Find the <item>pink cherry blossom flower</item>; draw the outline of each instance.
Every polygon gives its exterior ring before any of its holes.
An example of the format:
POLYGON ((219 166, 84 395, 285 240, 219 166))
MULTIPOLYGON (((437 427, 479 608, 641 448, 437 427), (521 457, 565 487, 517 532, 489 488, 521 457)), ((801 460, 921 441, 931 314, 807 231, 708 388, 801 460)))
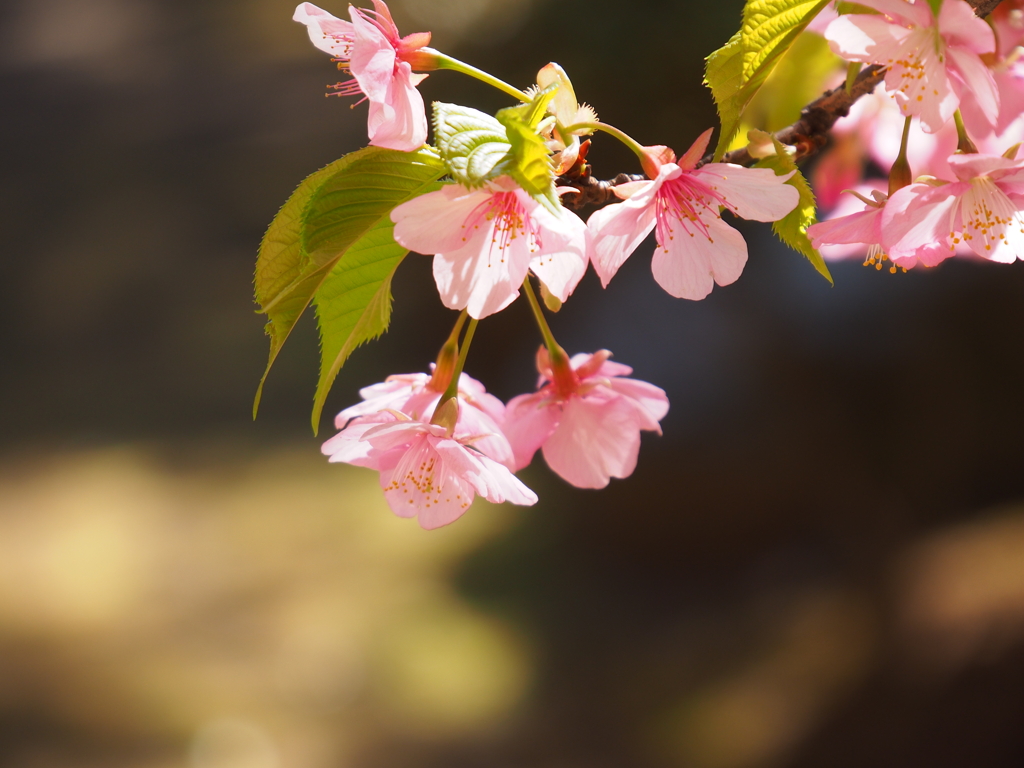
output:
POLYGON ((391 213, 395 240, 405 248, 424 254, 434 254, 433 273, 443 304, 452 309, 467 309, 470 316, 480 319, 501 310, 515 299, 527 274, 531 270, 560 301, 565 301, 583 276, 588 262, 586 225, 573 213, 562 208, 557 216, 547 210, 508 177, 501 177, 479 189, 472 190, 457 184, 450 184, 398 206, 391 213))
POLYGON ((999 109, 998 94, 990 72, 978 55, 995 51, 995 41, 991 28, 975 15, 970 5, 963 0, 944 0, 937 20, 929 4, 923 1, 911 3, 904 0, 865 0, 861 4, 879 11, 883 15, 853 14, 841 16, 829 25, 825 33, 833 52, 849 60, 888 67, 884 82, 905 116, 919 116, 923 127, 929 133, 935 133, 948 121, 963 99, 969 97, 975 100, 988 123, 995 124, 999 109))
POLYGON ((431 68, 430 33, 415 33, 401 38, 385 3, 381 0, 373 0, 376 11, 372 12, 349 6, 351 22, 343 21, 307 1, 298 5, 292 20, 305 24, 311 41, 317 48, 334 56, 341 68, 347 68, 354 79, 334 86, 338 95, 351 96, 362 94, 369 103, 368 132, 371 145, 404 151, 415 151, 427 141, 427 122, 423 100, 416 87, 427 75, 413 75, 413 65, 420 69, 431 68))
MULTIPOLYGON (((819 224, 865 211, 865 199, 877 199, 877 195, 885 196, 886 183, 879 179, 868 179, 861 183, 844 190, 827 214, 820 214, 819 224)), ((808 234, 812 239, 812 244, 826 260, 841 260, 854 257, 865 258, 865 266, 869 264, 865 257, 866 250, 872 244, 859 239, 851 243, 832 242, 832 238, 827 236, 829 229, 822 230, 813 224, 808 230, 808 234)))
POLYGON ((807 232, 813 246, 818 249, 828 245, 859 245, 861 251, 866 251, 865 266, 874 266, 881 271, 886 260, 891 260, 890 272, 895 273, 899 267, 905 271, 920 262, 926 266, 934 266, 952 254, 943 244, 935 240, 919 242, 912 237, 915 221, 906 215, 906 206, 920 191, 931 188, 924 184, 912 184, 896 192, 891 198, 878 190, 872 190, 870 199, 855 191, 851 193, 863 203, 862 209, 812 225, 807 232), (897 221, 895 226, 886 227, 885 222, 897 221))
MULTIPOLYGON (((430 421, 446 384, 435 382, 432 375, 424 373, 390 375, 385 381, 360 389, 361 402, 343 410, 335 417, 335 427, 342 430, 351 419, 373 415, 385 411, 397 411, 415 420, 430 421)), ((463 372, 459 378, 458 396, 462 406, 454 433, 455 438, 469 438, 475 436, 475 446, 484 454, 510 468, 514 466, 513 454, 499 426, 504 420, 505 407, 501 400, 487 392, 483 384, 463 372)))
POLYGON ((1010 263, 1019 258, 1024 258, 1024 160, 1012 160, 1002 156, 981 154, 960 154, 949 156, 948 161, 958 180, 940 185, 911 185, 918 188, 909 193, 898 219, 894 215, 891 221, 883 221, 883 228, 900 237, 902 243, 910 248, 934 242, 943 243, 950 253, 963 243, 977 256, 997 262, 1010 263))
MULTIPOLYGON (((707 296, 715 284, 727 285, 739 278, 747 259, 747 246, 741 234, 721 220, 720 206, 742 217, 760 221, 776 221, 792 211, 799 201, 799 192, 785 182, 792 174, 777 176, 771 169, 750 169, 731 164, 711 163, 696 169, 696 162, 702 157, 712 132, 709 128, 678 161, 661 162, 655 180, 627 183, 614 188, 624 202, 608 206, 592 214, 588 222, 592 237, 592 260, 603 285, 607 285, 623 263, 651 231, 655 230, 657 242, 652 268, 655 279, 668 293, 676 297, 699 300, 707 296)), ((653 148, 662 159, 675 158, 667 148, 653 148)))
POLYGON ((389 506, 396 515, 403 517, 418 517, 421 528, 432 529, 451 523, 465 512, 477 494, 495 503, 509 501, 516 504, 529 505, 536 503, 538 497, 511 473, 507 467, 480 451, 477 444, 480 436, 457 436, 443 426, 410 418, 396 411, 382 411, 353 419, 336 435, 324 443, 322 450, 332 463, 342 462, 374 469, 380 472, 380 483, 389 506))
POLYGON ((574 486, 585 488, 606 487, 611 477, 626 478, 635 470, 640 443, 640 430, 661 432, 659 422, 668 411, 668 400, 663 390, 649 383, 627 378, 633 372, 630 367, 609 361, 611 353, 604 349, 596 353, 575 355, 560 372, 553 371, 547 351, 542 347, 536 358, 541 375, 538 392, 515 397, 508 403, 503 429, 512 446, 517 470, 529 464, 538 448, 542 448, 546 462, 552 470, 574 486))

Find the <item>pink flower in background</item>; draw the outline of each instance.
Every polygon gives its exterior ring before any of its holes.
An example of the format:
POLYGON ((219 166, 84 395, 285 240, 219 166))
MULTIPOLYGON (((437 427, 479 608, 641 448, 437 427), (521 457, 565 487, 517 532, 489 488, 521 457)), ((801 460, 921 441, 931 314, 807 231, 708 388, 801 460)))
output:
MULTIPOLYGON (((382 411, 377 414, 359 417, 349 422, 342 431, 324 443, 322 450, 332 463, 342 462, 378 470, 385 497, 394 513, 402 517, 418 517, 421 528, 432 529, 451 523, 465 512, 477 494, 495 503, 509 501, 516 504, 529 505, 536 503, 538 497, 511 473, 507 467, 484 454, 477 447, 478 436, 456 436, 442 426, 409 418, 395 411, 382 411)), ((493 438, 501 435, 486 435, 493 438)))
MULTIPOLYGON (((592 260, 603 285, 607 285, 623 263, 653 229, 656 233, 657 245, 652 262, 652 271, 657 282, 672 296, 697 300, 706 297, 715 285, 727 285, 739 278, 747 258, 746 243, 739 232, 721 220, 720 206, 744 218, 762 221, 776 221, 795 209, 799 199, 798 190, 785 183, 791 174, 777 177, 771 169, 749 169, 730 164, 710 163, 698 169, 694 167, 706 149, 711 133, 709 128, 677 162, 655 162, 659 166, 655 179, 619 185, 613 189, 625 202, 602 208, 591 215, 587 225, 592 235, 592 260)), ((660 158, 675 157, 667 150, 662 150, 660 158)))
POLYGON ((339 95, 352 96, 363 94, 369 103, 368 132, 371 145, 404 151, 415 151, 427 141, 427 123, 423 100, 416 87, 426 76, 412 74, 412 64, 419 64, 418 69, 428 68, 430 33, 417 33, 401 38, 386 5, 382 0, 374 0, 376 11, 371 13, 349 5, 350 22, 339 19, 310 3, 298 4, 292 20, 305 24, 311 41, 317 48, 334 56, 342 69, 347 67, 353 77, 351 81, 334 86, 339 95))
POLYGON ((894 96, 904 115, 919 116, 924 129, 931 134, 938 131, 951 117, 962 99, 971 96, 989 124, 995 124, 999 110, 998 94, 991 73, 978 55, 995 51, 995 40, 991 28, 975 15, 970 5, 962 0, 944 0, 937 20, 929 4, 923 1, 912 3, 901 0, 864 0, 860 4, 875 9, 884 15, 852 14, 841 16, 830 24, 824 33, 833 51, 848 60, 888 67, 885 79, 886 89, 894 96))
POLYGON ((886 259, 892 261, 891 273, 899 268, 910 269, 919 262, 927 266, 934 266, 952 254, 944 242, 936 240, 920 240, 915 237, 918 221, 906 215, 906 207, 918 194, 932 188, 925 184, 912 184, 899 190, 890 198, 879 190, 870 190, 870 199, 856 191, 851 194, 862 203, 860 210, 847 210, 845 204, 843 214, 810 226, 807 233, 814 247, 822 250, 823 255, 834 257, 836 252, 828 253, 828 246, 858 246, 842 255, 848 255, 853 252, 865 253, 865 266, 871 265, 881 270, 886 259))
POLYGON ((993 261, 1009 263, 1024 255, 1024 160, 1011 160, 1001 156, 977 154, 961 154, 949 157, 948 161, 959 181, 940 186, 910 185, 919 189, 909 193, 898 218, 892 216, 892 223, 882 222, 887 232, 891 229, 906 247, 911 248, 933 242, 943 243, 950 253, 963 243, 975 254, 993 261))
POLYGON ((501 177, 479 189, 472 190, 457 184, 450 184, 398 206, 391 212, 395 240, 404 247, 423 254, 434 254, 433 273, 443 304, 452 309, 468 309, 469 315, 479 319, 501 310, 515 299, 527 274, 531 270, 560 301, 565 301, 583 276, 588 262, 586 226, 576 214, 562 208, 555 216, 507 177, 501 177))
POLYGON ((547 351, 542 347, 537 357, 541 378, 539 391, 514 398, 507 404, 504 431, 512 446, 517 469, 529 464, 538 448, 542 448, 546 462, 552 470, 573 485, 584 488, 602 488, 608 484, 611 477, 626 478, 634 471, 639 450, 641 429, 662 433, 658 423, 668 411, 668 400, 663 390, 646 382, 625 378, 633 372, 630 367, 609 361, 611 353, 604 349, 592 355, 578 354, 568 361, 571 369, 557 373, 552 370, 547 351))

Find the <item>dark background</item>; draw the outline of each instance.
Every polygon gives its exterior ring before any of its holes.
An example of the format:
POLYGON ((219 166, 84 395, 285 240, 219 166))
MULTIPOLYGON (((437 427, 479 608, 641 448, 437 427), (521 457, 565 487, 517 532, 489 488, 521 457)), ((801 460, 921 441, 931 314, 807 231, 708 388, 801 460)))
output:
MULTIPOLYGON (((0 766, 426 766, 644 766, 1024 766, 1024 269, 962 260, 894 276, 849 262, 833 265, 834 289, 760 225, 743 225, 751 256, 741 280, 698 303, 671 299, 652 281, 645 245, 604 291, 592 272, 551 325, 569 353, 607 348, 670 396, 663 437, 645 436, 636 474, 598 493, 569 488, 537 461, 520 475, 542 498, 534 509, 479 505, 450 529, 429 534, 388 516, 370 473, 325 465, 307 425, 318 365, 314 323, 305 317, 277 362, 254 424, 249 409, 268 349, 250 292, 256 245, 277 208, 305 175, 365 142, 365 108, 322 96, 337 75, 279 1, 11 0, 0 7, 0 215, 3 348, 0 363, 0 766)), ((547 60, 558 61, 602 118, 646 143, 684 149, 717 119, 701 80, 703 58, 736 30, 742 3, 396 0, 391 8, 402 33, 431 28, 438 47, 522 87, 547 60)), ((456 316, 437 300, 428 258, 410 254, 397 275, 391 331, 352 356, 329 396, 321 437, 330 434, 330 416, 389 373, 425 370, 456 316)), ((504 399, 531 388, 537 335, 522 301, 482 323, 466 369, 504 399)), ((506 97, 451 72, 436 72, 421 86, 425 97, 495 110, 506 97)), ((590 155, 599 177, 638 170, 612 139, 597 137, 590 155)))

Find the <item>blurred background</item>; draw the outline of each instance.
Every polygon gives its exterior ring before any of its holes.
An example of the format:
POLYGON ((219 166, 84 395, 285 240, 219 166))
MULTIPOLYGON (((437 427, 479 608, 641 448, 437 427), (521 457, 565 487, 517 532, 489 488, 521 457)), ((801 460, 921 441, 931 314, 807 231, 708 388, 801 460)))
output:
MULTIPOLYGON (((325 463, 318 450, 333 414, 387 374, 425 370, 455 318, 436 298, 428 258, 410 255, 397 275, 391 332, 353 356, 336 381, 318 440, 307 425, 318 363, 315 324, 305 317, 272 371, 256 423, 249 413, 268 347, 250 292, 256 245, 277 208, 305 175, 365 142, 365 108, 322 96, 339 75, 290 18, 294 4, 281 0, 8 0, 0 6, 0 234, 0 318, 6 334, 0 357, 0 765, 15 768, 434 768, 707 768, 1024 765, 1024 268, 959 260, 897 276, 848 263, 833 265, 834 289, 760 225, 742 226, 751 248, 743 279, 697 303, 671 299, 655 285, 643 247, 604 292, 592 273, 552 324, 570 353, 607 348, 670 396, 663 437, 645 435, 637 473, 599 493, 569 488, 538 460, 520 475, 542 498, 533 509, 479 503, 452 527, 428 533, 388 512, 373 472, 325 463)), ((524 87, 549 59, 565 66, 580 98, 642 142, 684 148, 716 118, 701 81, 702 59, 736 30, 742 4, 649 0, 393 0, 392 12, 403 33, 431 28, 436 46, 524 87)), ((504 399, 532 388, 537 334, 521 302, 481 324, 467 370, 504 399)), ((508 104, 499 93, 443 71, 424 82, 424 96, 493 110, 508 104)), ((597 137, 590 156, 600 177, 638 170, 613 140, 597 137)))

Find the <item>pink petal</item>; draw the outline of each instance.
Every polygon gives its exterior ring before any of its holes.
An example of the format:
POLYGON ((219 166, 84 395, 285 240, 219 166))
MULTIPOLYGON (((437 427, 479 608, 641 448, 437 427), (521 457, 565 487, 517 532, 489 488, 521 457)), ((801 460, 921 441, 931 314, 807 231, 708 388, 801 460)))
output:
POLYGON ((408 62, 400 62, 395 69, 394 76, 388 84, 384 102, 379 103, 371 99, 368 117, 368 133, 371 145, 406 152, 416 151, 426 143, 428 129, 423 99, 415 86, 424 76, 413 76, 408 62))
POLYGON ((814 247, 819 248, 825 244, 852 244, 856 243, 868 245, 881 243, 881 216, 883 209, 868 205, 862 211, 816 223, 808 228, 807 233, 814 247))
POLYGON ((934 17, 929 6, 925 2, 912 4, 904 0, 866 0, 857 3, 878 11, 903 24, 918 26, 934 26, 934 17))
POLYGON ((350 59, 350 71, 362 90, 372 102, 382 103, 386 100, 391 82, 395 72, 396 50, 385 34, 354 6, 350 6, 350 14, 354 31, 354 39, 350 59))
POLYGON ((434 447, 435 441, 423 434, 411 443, 393 470, 381 472, 380 482, 389 505, 395 514, 402 517, 420 516, 420 525, 425 528, 432 528, 452 522, 467 510, 474 497, 472 486, 450 468, 444 458, 434 447))
POLYGON ((344 41, 354 36, 354 29, 351 22, 339 19, 311 3, 305 2, 297 6, 293 15, 293 21, 305 24, 310 39, 314 46, 320 50, 339 58, 349 58, 349 43, 344 41))
POLYGON ((694 172, 693 176, 716 191, 722 196, 727 207, 742 218, 759 221, 777 221, 793 210, 799 202, 799 191, 785 182, 794 174, 776 175, 773 170, 765 168, 752 169, 730 164, 711 163, 694 172))
POLYGON ((980 176, 988 175, 1001 180, 1007 177, 1008 173, 1020 170, 1024 162, 1020 160, 1011 160, 998 155, 976 154, 954 154, 948 158, 948 162, 959 180, 967 182, 980 176))
POLYGON ((471 446, 480 452, 511 469, 515 464, 513 450, 498 424, 482 411, 463 403, 454 436, 459 442, 471 446))
POLYGON ((897 49, 909 31, 888 21, 881 17, 863 14, 843 15, 830 24, 824 33, 833 52, 840 56, 849 60, 871 63, 879 61, 882 54, 897 49))
POLYGON ((886 202, 881 225, 884 246, 891 258, 898 259, 915 256, 921 248, 930 249, 941 246, 949 250, 948 239, 952 231, 952 218, 956 201, 957 184, 934 188, 919 182, 900 189, 886 202))
POLYGON ((506 407, 506 418, 502 428, 512 448, 515 459, 514 467, 516 471, 530 464, 535 453, 555 429, 561 416, 561 407, 552 403, 544 393, 533 393, 518 396, 509 401, 506 407))
POLYGON ((664 390, 652 384, 640 380, 625 378, 613 378, 606 384, 609 388, 633 402, 638 412, 638 424, 642 430, 654 431, 661 435, 661 429, 658 423, 667 414, 669 407, 668 399, 664 390))
MULTIPOLYGON (((654 228, 656 222, 653 201, 645 191, 622 203, 609 205, 591 214, 587 224, 591 234, 591 260, 604 288, 621 266, 654 228)), ((648 190, 655 185, 649 182, 648 190)))
MULTIPOLYGON (((991 71, 974 52, 950 47, 946 50, 950 61, 949 67, 959 75, 965 85, 970 98, 974 100, 990 126, 995 124, 999 116, 999 95, 991 71)), ((991 32, 988 26, 982 22, 983 26, 991 32)))
POLYGON ((488 190, 471 190, 456 184, 449 184, 436 191, 427 193, 396 207, 389 215, 395 224, 393 238, 403 247, 419 253, 430 255, 457 250, 465 246, 471 237, 481 237, 480 233, 467 228, 467 222, 476 209, 487 203, 491 196, 488 190))
POLYGON ((945 38, 949 46, 957 46, 975 54, 980 54, 994 52, 996 43, 993 31, 985 21, 977 17, 972 7, 963 0, 944 0, 940 9, 938 24, 941 35, 945 38))
POLYGON ((624 478, 629 476, 635 468, 640 444, 640 437, 635 410, 625 398, 617 397, 606 399, 573 397, 564 404, 560 423, 542 447, 545 460, 554 472, 573 485, 582 488, 604 488, 612 477, 624 478))
POLYGON ((458 385, 460 398, 465 402, 483 412, 493 420, 497 425, 504 421, 505 406, 500 399, 488 393, 482 383, 462 372, 458 385))
POLYGON ((713 217, 705 221, 710 237, 703 236, 700 232, 690 233, 680 232, 667 245, 659 244, 652 260, 652 270, 656 280, 669 294, 679 298, 698 300, 705 298, 712 290, 714 283, 725 285, 732 283, 739 277, 747 259, 747 247, 742 235, 736 230, 719 219, 713 217))
POLYGON ((483 225, 460 249, 436 254, 433 263, 433 273, 443 304, 452 309, 467 309, 471 317, 481 319, 502 309, 514 301, 529 269, 531 254, 525 237, 516 238, 504 248, 497 241, 492 220, 489 227, 483 225))
MULTIPOLYGON (((586 373, 587 376, 602 377, 609 378, 614 377, 629 376, 633 371, 632 367, 607 359, 606 359, 597 366, 597 370, 591 373, 586 373)), ((573 356, 570 360, 570 365, 582 375, 585 375, 585 371, 581 370, 586 364, 588 369, 594 364, 589 362, 593 359, 594 355, 585 353, 581 353, 573 356)))
MULTIPOLYGON (((539 252, 530 260, 530 268, 544 284, 551 293, 561 301, 566 301, 585 274, 588 261, 588 248, 589 232, 586 225, 575 213, 564 211, 563 216, 571 232, 566 236, 550 229, 545 229, 542 234, 539 252)), ((539 220, 546 220, 541 213, 542 209, 538 209, 533 215, 539 220)))
POLYGON ((886 88, 896 100, 904 116, 919 116, 923 129, 928 133, 936 133, 949 120, 960 101, 953 90, 945 64, 935 46, 934 31, 926 28, 913 30, 899 46, 879 49, 879 62, 889 66, 885 79, 886 88))
POLYGON ((452 472, 467 481, 482 497, 494 503, 509 502, 520 505, 532 505, 538 501, 536 494, 515 477, 506 467, 451 440, 437 440, 435 444, 436 449, 452 472))
POLYGON ((350 423, 346 428, 323 443, 321 450, 324 455, 329 456, 329 463, 348 463, 380 470, 380 457, 384 454, 379 450, 375 451, 372 445, 364 439, 365 433, 369 430, 380 425, 385 420, 392 420, 396 417, 386 412, 380 417, 366 417, 350 423))
POLYGON ((1024 216, 1018 208, 997 186, 990 182, 985 186, 970 184, 961 197, 959 212, 963 225, 963 238, 976 255, 996 262, 1011 263, 1020 255, 1024 255, 1024 216))

